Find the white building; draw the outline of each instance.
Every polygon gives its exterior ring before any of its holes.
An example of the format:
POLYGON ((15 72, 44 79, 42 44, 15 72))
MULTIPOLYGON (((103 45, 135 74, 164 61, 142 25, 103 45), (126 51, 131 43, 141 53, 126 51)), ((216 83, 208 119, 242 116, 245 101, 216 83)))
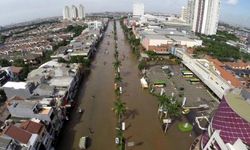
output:
POLYGON ((85 17, 85 11, 84 6, 80 4, 78 7, 78 19, 84 19, 85 17))
POLYGON ((30 98, 28 97, 32 96, 32 92, 34 91, 32 91, 34 88, 34 84, 30 83, 22 82, 14 82, 10 81, 8 82, 4 85, 3 86, 4 91, 8 99, 13 97, 15 96, 19 96, 23 98, 30 98))
POLYGON ((216 34, 218 26, 220 10, 220 0, 194 0, 194 16, 192 26, 192 31, 203 34, 208 35, 212 35, 216 34))
POLYGON ((71 15, 70 14, 70 10, 69 6, 65 6, 63 12, 63 19, 68 20, 69 20, 71 15))
POLYGON ((78 10, 76 6, 74 5, 72 5, 71 8, 71 19, 77 19, 78 17, 78 10))
POLYGON ((186 7, 182 7, 181 12, 181 14, 180 19, 186 22, 187 20, 187 8, 186 7))
POLYGON ((192 25, 194 14, 194 6, 195 0, 188 0, 188 2, 186 10, 186 22, 191 25, 192 25))
POLYGON ((134 2, 133 5, 133 16, 143 16, 144 14, 144 4, 139 2, 134 2))

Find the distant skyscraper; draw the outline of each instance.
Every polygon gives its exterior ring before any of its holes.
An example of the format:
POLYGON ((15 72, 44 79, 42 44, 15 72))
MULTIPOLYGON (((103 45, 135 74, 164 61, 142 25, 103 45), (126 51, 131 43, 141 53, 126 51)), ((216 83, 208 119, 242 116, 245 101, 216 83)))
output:
POLYGON ((65 6, 63 12, 63 19, 68 20, 70 19, 70 10, 69 6, 65 6))
POLYGON ((85 17, 85 13, 84 6, 80 4, 78 7, 78 18, 80 19, 84 19, 85 17))
POLYGON ((186 22, 191 25, 192 25, 193 21, 194 13, 194 8, 195 0, 188 0, 188 2, 186 10, 186 22))
POLYGON ((136 1, 133 3, 133 16, 143 16, 144 14, 144 4, 140 2, 136 1))
POLYGON ((187 20, 187 8, 186 7, 182 7, 181 14, 181 19, 186 22, 187 20))
MULTIPOLYGON (((216 34, 218 26, 220 10, 220 0, 194 0, 194 8, 192 24, 192 30, 197 33, 199 33, 207 35, 212 35, 216 34)), ((191 7, 192 9, 192 6, 191 7)))
POLYGON ((71 8, 71 19, 77 19, 78 17, 78 11, 76 6, 72 5, 71 8))

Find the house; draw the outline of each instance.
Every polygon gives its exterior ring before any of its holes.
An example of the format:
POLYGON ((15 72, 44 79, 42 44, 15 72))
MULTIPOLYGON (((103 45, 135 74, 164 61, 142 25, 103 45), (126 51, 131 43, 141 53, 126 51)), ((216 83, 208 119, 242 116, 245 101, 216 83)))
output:
MULTIPOLYGON (((10 143, 11 142, 12 144, 5 144, 5 146, 3 144, 3 147, 8 147, 12 146, 14 144, 15 146, 20 148, 21 149, 38 150, 50 150, 52 147, 53 136, 51 136, 46 127, 44 124, 40 123, 40 121, 35 119, 36 120, 30 120, 23 122, 20 124, 11 125, 7 127, 4 130, 4 137, 3 135, 0 139, 0 142, 5 140, 6 141, 5 143, 9 142, 10 143)), ((1 142, 0 145, 1 147, 1 142)))
POLYGON ((35 134, 39 135, 40 138, 39 138, 42 145, 48 150, 51 148, 52 142, 54 137, 48 132, 46 126, 44 124, 40 123, 40 120, 34 119, 33 120, 29 120, 20 124, 20 128, 25 130, 33 134, 35 134))
POLYGON ((32 96, 33 91, 35 87, 36 86, 32 83, 22 82, 14 82, 10 81, 3 85, 3 87, 4 91, 8 99, 9 98, 10 98, 14 96, 20 96, 24 98, 28 98, 28 97, 32 96))
POLYGON ((20 144, 21 148, 26 148, 30 150, 39 150, 41 143, 39 143, 39 136, 37 134, 33 134, 25 130, 13 125, 9 125, 4 131, 4 135, 5 135, 10 138, 16 141, 20 144))
POLYGON ((31 100, 8 100, 6 103, 11 116, 11 119, 14 120, 28 120, 32 118, 35 118, 45 122, 46 125, 52 126, 54 134, 58 134, 63 124, 63 120, 64 118, 62 112, 60 108, 55 108, 47 106, 44 106, 37 101, 31 100))

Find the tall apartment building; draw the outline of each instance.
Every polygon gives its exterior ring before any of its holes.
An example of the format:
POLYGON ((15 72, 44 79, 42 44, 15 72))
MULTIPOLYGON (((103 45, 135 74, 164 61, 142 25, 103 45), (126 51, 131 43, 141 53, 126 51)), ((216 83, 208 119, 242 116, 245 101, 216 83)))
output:
POLYGON ((192 25, 193 21, 194 13, 194 6, 195 0, 188 0, 186 11, 186 22, 191 25, 192 25))
POLYGON ((80 19, 84 19, 85 17, 85 13, 84 6, 80 4, 78 7, 78 18, 80 19))
POLYGON ((63 19, 68 20, 70 19, 70 10, 69 6, 65 6, 63 12, 63 19))
MULTIPOLYGON (((216 34, 218 26, 220 10, 220 0, 193 0, 194 3, 193 4, 190 8, 194 8, 192 24, 192 31, 203 34, 208 35, 212 35, 216 34)), ((192 13, 191 16, 192 18, 192 13)))
POLYGON ((72 5, 71 8, 71 19, 77 19, 78 17, 78 10, 76 6, 74 5, 72 5))
POLYGON ((187 20, 187 8, 186 7, 182 7, 181 12, 181 19, 186 22, 187 20))
POLYGON ((74 5, 73 4, 70 8, 69 6, 65 6, 63 10, 63 19, 66 20, 75 20, 79 19, 81 20, 85 18, 85 10, 83 5, 81 4, 77 7, 74 5))
POLYGON ((144 14, 144 4, 136 1, 133 3, 133 16, 143 16, 144 14))

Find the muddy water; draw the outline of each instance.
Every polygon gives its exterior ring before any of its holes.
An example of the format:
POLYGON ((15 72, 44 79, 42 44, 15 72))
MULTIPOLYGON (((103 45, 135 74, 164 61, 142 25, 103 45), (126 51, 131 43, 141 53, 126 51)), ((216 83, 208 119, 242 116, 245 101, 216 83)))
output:
POLYGON ((89 136, 91 140, 91 144, 88 150, 116 150, 116 145, 114 144, 115 134, 115 125, 116 123, 115 116, 111 109, 112 109, 114 98, 114 88, 113 84, 114 80, 114 72, 112 64, 114 60, 113 56, 114 50, 114 38, 112 33, 113 29, 113 22, 111 22, 108 27, 103 40, 100 44, 97 54, 94 61, 92 62, 92 66, 91 73, 88 78, 82 86, 79 93, 78 99, 80 106, 84 111, 81 115, 75 110, 70 117, 70 121, 65 124, 65 127, 57 148, 59 150, 69 150, 78 149, 78 145, 80 137, 85 136, 89 136), (108 54, 104 52, 107 50, 108 54), (110 44, 107 43, 110 42, 110 44))
MULTIPOLYGON (((70 121, 66 123, 57 148, 59 150, 67 150, 78 149, 78 143, 81 136, 90 136, 91 142, 90 150, 113 150, 117 149, 114 143, 115 133, 115 128, 116 120, 114 114, 111 110, 113 105, 114 97, 114 87, 113 83, 114 79, 114 72, 112 64, 114 60, 113 56, 114 50, 114 39, 112 34, 113 28, 113 22, 110 22, 104 38, 99 47, 95 60, 92 64, 92 70, 90 76, 82 86, 78 97, 80 106, 84 109, 84 113, 81 115, 75 110, 70 117, 70 121), (105 54, 105 50, 109 50, 109 54, 105 54), (108 40, 111 44, 108 45, 108 40)), ((163 133, 157 114, 157 102, 156 98, 150 95, 148 91, 142 89, 139 80, 139 72, 137 68, 138 63, 137 60, 131 52, 130 47, 125 38, 119 22, 117 22, 118 40, 118 49, 120 52, 120 58, 122 61, 121 73, 123 80, 123 91, 122 100, 127 103, 128 112, 125 118, 126 127, 125 136, 127 138, 127 142, 133 142, 134 146, 125 148, 128 150, 132 149, 135 150, 184 150, 188 149, 193 139, 188 133, 184 134, 179 132, 176 127, 176 124, 172 125, 166 134, 163 133)))
POLYGON ((141 88, 139 77, 138 64, 137 60, 132 53, 129 45, 125 38, 119 22, 117 22, 118 38, 118 48, 120 52, 121 60, 125 57, 125 58, 122 62, 121 73, 124 83, 124 89, 125 93, 123 94, 122 99, 126 102, 129 109, 129 115, 125 121, 127 125, 127 129, 125 133, 128 140, 127 142, 134 142, 136 146, 132 147, 127 147, 127 149, 140 150, 184 150, 189 149, 190 144, 192 143, 193 139, 188 133, 182 133, 177 130, 176 124, 172 125, 166 134, 163 133, 160 122, 157 115, 157 100, 154 96, 150 95, 148 91, 141 88))

